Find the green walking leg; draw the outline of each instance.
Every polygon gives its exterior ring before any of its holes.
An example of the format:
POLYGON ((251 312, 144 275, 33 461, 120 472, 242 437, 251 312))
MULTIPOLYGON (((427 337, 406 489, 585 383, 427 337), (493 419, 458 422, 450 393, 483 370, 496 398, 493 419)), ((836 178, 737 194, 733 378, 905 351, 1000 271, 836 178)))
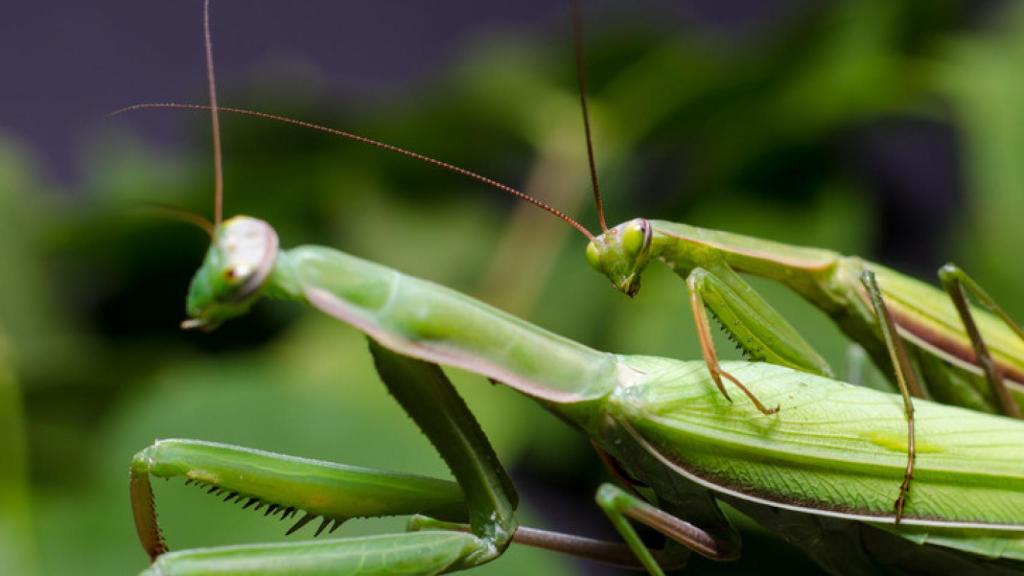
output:
MULTIPOLYGON (((739 555, 739 548, 716 538, 706 531, 690 523, 684 521, 662 510, 642 499, 612 484, 606 483, 601 485, 595 497, 597 503, 608 517, 611 522, 651 575, 660 576, 664 574, 661 566, 655 556, 642 541, 629 520, 639 522, 655 530, 670 539, 670 543, 680 544, 706 557, 716 560, 724 561, 736 559, 739 555)), ((665 552, 670 552, 672 548, 666 548, 665 552)))
POLYGON ((993 394, 1004 414, 1016 418, 1022 418, 1020 407, 1011 396, 980 332, 972 314, 967 299, 968 291, 976 301, 998 317, 1024 341, 1024 329, 1012 320, 1009 316, 980 286, 961 269, 952 263, 948 263, 941 268, 938 273, 940 281, 950 296, 962 321, 972 344, 977 362, 984 372, 993 394))
POLYGON ((873 272, 866 270, 862 274, 861 280, 871 299, 883 338, 886 344, 904 404, 904 410, 908 425, 907 448, 907 463, 897 499, 894 504, 895 521, 898 525, 902 518, 912 479, 916 454, 914 411, 912 397, 924 398, 924 392, 917 378, 916 374, 896 329, 895 323, 885 304, 873 272))

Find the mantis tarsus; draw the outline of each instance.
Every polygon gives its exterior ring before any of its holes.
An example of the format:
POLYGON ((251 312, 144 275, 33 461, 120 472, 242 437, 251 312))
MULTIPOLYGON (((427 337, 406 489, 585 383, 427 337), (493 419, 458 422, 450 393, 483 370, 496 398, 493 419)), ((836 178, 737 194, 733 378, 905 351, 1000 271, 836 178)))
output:
MULTIPOLYGON (((791 526, 801 522, 867 522, 896 533, 900 542, 920 540, 978 557, 956 556, 961 562, 1024 561, 1024 469, 1017 453, 1024 438, 1024 423, 924 402, 917 405, 921 454, 901 525, 890 509, 889 490, 904 474, 907 446, 898 418, 903 408, 892 396, 769 364, 727 363, 728 371, 757 387, 759 398, 787 407, 782 414, 766 416, 752 404, 725 402, 704 363, 602 353, 538 328, 459 293, 331 249, 313 246, 281 251, 271 225, 245 216, 221 222, 221 180, 218 168, 213 243, 189 290, 187 327, 209 329, 245 312, 261 296, 299 300, 366 333, 382 379, 447 461, 458 483, 344 466, 195 441, 161 441, 139 453, 132 462, 132 502, 140 540, 155 562, 153 574, 255 573, 260 574, 435 573, 469 568, 494 559, 513 541, 624 563, 634 557, 653 575, 686 559, 678 544, 712 558, 728 559, 738 554, 738 542, 715 500, 726 499, 767 525, 791 526), (517 527, 515 491, 482 433, 435 363, 464 368, 521 391, 588 435, 640 484, 648 500, 611 485, 603 485, 596 498, 626 542, 627 547, 517 527), (318 519, 318 534, 351 516, 417 513, 413 533, 311 543, 242 546, 167 554, 156 521, 149 481, 149 476, 186 478, 245 506, 296 519, 292 532, 318 519), (656 557, 640 541, 628 520, 650 525, 674 542, 656 557)), ((832 567, 843 572, 875 565, 869 550, 859 550, 856 565, 832 567)), ((804 545, 826 566, 830 543, 804 545)))

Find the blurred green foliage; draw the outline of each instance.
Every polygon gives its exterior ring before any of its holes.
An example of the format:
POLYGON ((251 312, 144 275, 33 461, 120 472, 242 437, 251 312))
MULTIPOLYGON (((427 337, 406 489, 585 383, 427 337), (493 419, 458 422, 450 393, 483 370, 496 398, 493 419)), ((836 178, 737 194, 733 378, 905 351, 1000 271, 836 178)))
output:
MULTIPOLYGON (((259 304, 254 313, 209 335, 178 332, 186 286, 206 247, 202 233, 131 210, 153 200, 206 213, 212 191, 205 117, 180 117, 196 126, 196 143, 182 159, 148 147, 131 132, 131 116, 113 121, 85 155, 89 177, 75 194, 57 194, 34 169, 30 152, 7 140, 0 142, 0 322, 10 353, 0 358, 0 572, 62 574, 131 574, 146 563, 133 532, 126 488, 128 458, 157 437, 193 437, 363 465, 447 476, 442 463, 377 381, 362 337, 332 321, 281 302, 259 304), (24 482, 26 437, 31 490, 24 482)), ((963 215, 941 234, 940 251, 964 265, 1018 318, 1024 317, 1024 301, 1015 297, 1024 275, 1016 260, 1024 202, 1024 77, 1024 10, 1011 3, 992 26, 964 27, 959 3, 863 1, 819 5, 756 41, 735 45, 697 34, 608 17, 590 32, 587 56, 599 166, 612 220, 644 215, 873 257, 880 199, 843 153, 851 133, 889 118, 920 118, 956 131, 966 176, 963 215)), ((224 116, 228 212, 263 216, 277 227, 284 245, 322 243, 466 291, 582 342, 613 351, 694 358, 699 354, 682 282, 663 267, 651 267, 640 296, 629 302, 584 264, 582 240, 560 223, 453 175, 320 134, 224 116)), ((471 47, 452 72, 414 98, 355 111, 297 87, 286 97, 223 88, 226 101, 337 126, 436 156, 543 195, 593 225, 569 42, 560 36, 557 50, 537 37, 492 37, 471 47)), ((524 522, 600 535, 611 532, 589 503, 602 473, 586 442, 522 397, 458 372, 453 377, 525 493, 524 522)), ((157 485, 158 508, 172 548, 283 539, 283 527, 177 485, 157 485)), ((753 282, 840 370, 848 344, 823 316, 777 286, 753 282)), ((758 573, 765 555, 794 572, 813 570, 797 553, 750 526, 744 563, 717 566, 695 559, 690 573, 758 573)), ((481 573, 570 573, 595 567, 518 547, 481 573)), ((346 524, 341 535, 400 529, 400 520, 346 524)))
POLYGON ((16 382, 6 339, 0 333, 0 461, 3 465, 0 469, 0 572, 7 574, 32 574, 36 571, 30 496, 27 473, 23 416, 19 389, 16 382))

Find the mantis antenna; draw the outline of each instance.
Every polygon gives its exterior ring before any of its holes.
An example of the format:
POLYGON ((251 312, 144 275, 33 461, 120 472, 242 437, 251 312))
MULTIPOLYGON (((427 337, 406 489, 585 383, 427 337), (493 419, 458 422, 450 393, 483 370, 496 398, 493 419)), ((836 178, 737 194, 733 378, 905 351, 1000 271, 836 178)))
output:
MULTIPOLYGON (((352 133, 280 115, 239 108, 219 107, 217 101, 210 23, 210 0, 204 0, 204 40, 210 105, 175 103, 145 103, 128 106, 111 112, 108 117, 135 110, 153 109, 208 110, 211 114, 214 160, 215 188, 214 228, 221 223, 223 212, 223 176, 219 112, 227 112, 275 121, 339 136, 399 154, 464 176, 509 194, 544 210, 568 223, 589 240, 594 240, 594 235, 577 221, 565 213, 542 201, 519 190, 467 169, 406 149, 352 133)), ((592 178, 602 231, 607 231, 600 195, 597 186, 596 170, 590 143, 589 121, 587 115, 579 34, 577 34, 577 58, 588 145, 592 178)), ((579 29, 578 19, 579 13, 578 6, 574 5, 574 29, 579 29)))
POLYGON ((204 41, 210 106, 212 130, 214 168, 215 182, 214 223, 215 227, 220 225, 223 217, 223 175, 221 142, 217 98, 210 25, 210 0, 204 0, 204 41))
POLYGON ((193 225, 203 230, 212 240, 215 236, 215 225, 209 220, 201 215, 188 210, 183 209, 158 203, 148 202, 134 208, 140 212, 152 213, 163 217, 193 225))
MULTIPOLYGON (((546 211, 568 223, 590 240, 594 239, 593 234, 567 214, 536 198, 509 186, 469 170, 422 154, 356 134, 285 116, 247 109, 230 107, 218 107, 217 112, 225 112, 274 121, 339 136, 386 150, 438 167, 457 173, 512 195, 546 211)), ((142 103, 125 107, 111 112, 108 116, 114 116, 131 111, 149 109, 210 110, 212 106, 182 103, 142 103)))
POLYGON ((592 141, 587 99, 587 89, 584 71, 583 54, 583 32, 582 13, 579 0, 570 0, 571 17, 573 32, 578 85, 585 135, 592 186, 598 218, 602 232, 608 232, 604 211, 603 201, 600 192, 592 141))

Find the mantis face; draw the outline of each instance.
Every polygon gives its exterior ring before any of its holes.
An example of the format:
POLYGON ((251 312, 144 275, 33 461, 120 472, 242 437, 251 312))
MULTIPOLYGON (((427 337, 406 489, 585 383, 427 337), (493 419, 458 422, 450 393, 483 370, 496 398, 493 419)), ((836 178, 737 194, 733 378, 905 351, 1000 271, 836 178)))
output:
POLYGON ((200 328, 204 330, 212 330, 226 320, 245 313, 257 298, 272 270, 278 250, 278 237, 272 227, 262 220, 244 216, 238 216, 225 221, 216 228, 213 240, 202 265, 192 279, 187 300, 187 311, 189 318, 181 324, 183 328, 200 328))
POLYGON ((650 260, 653 233, 650 223, 641 217, 609 229, 603 234, 594 238, 586 248, 587 259, 591 266, 609 278, 616 288, 632 298, 639 291, 641 274, 650 260))

